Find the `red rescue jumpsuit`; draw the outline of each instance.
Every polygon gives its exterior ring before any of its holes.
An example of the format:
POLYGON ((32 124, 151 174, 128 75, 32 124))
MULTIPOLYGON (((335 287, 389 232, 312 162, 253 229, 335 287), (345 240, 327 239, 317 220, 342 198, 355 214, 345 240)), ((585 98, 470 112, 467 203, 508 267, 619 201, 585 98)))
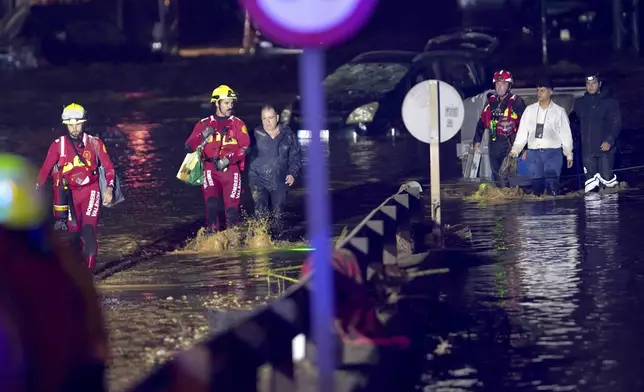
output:
POLYGON ((203 148, 202 157, 204 164, 204 171, 203 194, 206 212, 206 228, 210 230, 221 230, 222 226, 219 220, 219 212, 223 204, 225 212, 227 229, 239 223, 240 218, 241 174, 245 167, 245 155, 250 143, 247 127, 242 120, 234 116, 223 118, 210 116, 197 123, 185 144, 189 148, 194 151, 203 141, 202 131, 211 126, 214 130, 214 135, 209 137, 203 148), (215 160, 226 158, 231 162, 222 172, 216 169, 215 160))
POLYGON ((67 136, 63 136, 53 142, 38 175, 37 182, 39 186, 43 185, 55 165, 63 169, 59 172, 63 182, 71 191, 71 209, 68 215, 68 232, 73 234, 73 242, 76 247, 81 248, 86 259, 87 264, 90 269, 94 268, 98 251, 98 246, 96 234, 101 204, 101 197, 99 183, 98 163, 104 167, 107 184, 113 186, 115 174, 112 162, 102 141, 95 137, 83 133, 80 140, 75 140, 67 136), (73 146, 76 146, 77 154, 73 146))

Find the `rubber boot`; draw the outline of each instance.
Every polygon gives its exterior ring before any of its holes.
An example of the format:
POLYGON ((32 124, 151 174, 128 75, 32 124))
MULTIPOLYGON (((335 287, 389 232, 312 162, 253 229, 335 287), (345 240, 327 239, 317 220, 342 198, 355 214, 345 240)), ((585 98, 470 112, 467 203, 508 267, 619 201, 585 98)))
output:
POLYGON ((96 262, 96 256, 87 256, 86 259, 86 263, 88 268, 92 271, 94 270, 96 262))

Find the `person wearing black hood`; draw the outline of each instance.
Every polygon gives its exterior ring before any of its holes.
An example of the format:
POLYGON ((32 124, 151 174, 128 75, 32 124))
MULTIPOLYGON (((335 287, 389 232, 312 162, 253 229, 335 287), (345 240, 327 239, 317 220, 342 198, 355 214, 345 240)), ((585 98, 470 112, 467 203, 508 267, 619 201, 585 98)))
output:
POLYGON ((613 167, 616 148, 615 144, 621 130, 621 113, 617 100, 611 96, 610 92, 607 88, 602 86, 602 81, 597 73, 589 73, 586 77, 586 93, 575 101, 573 110, 576 114, 580 122, 580 130, 584 171, 586 175, 585 192, 597 190, 601 187, 612 188, 618 185, 617 178, 613 171, 613 167))
POLYGON ((274 105, 264 105, 261 111, 262 126, 257 127, 254 131, 255 142, 252 149, 249 176, 249 182, 255 206, 255 215, 261 217, 266 215, 269 211, 269 202, 274 216, 275 231, 281 231, 281 220, 288 191, 298 177, 302 166, 301 149, 296 136, 287 125, 279 124, 279 116, 274 105))

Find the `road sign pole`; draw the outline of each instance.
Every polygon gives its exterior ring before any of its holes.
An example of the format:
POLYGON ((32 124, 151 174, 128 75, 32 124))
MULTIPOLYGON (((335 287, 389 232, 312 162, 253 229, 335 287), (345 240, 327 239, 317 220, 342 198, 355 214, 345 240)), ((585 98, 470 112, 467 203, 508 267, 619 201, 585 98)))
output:
POLYGON ((324 76, 324 48, 341 42, 351 37, 365 24, 375 8, 376 0, 285 1, 281 0, 241 0, 243 6, 265 34, 279 43, 304 48, 299 65, 299 74, 302 106, 305 125, 313 134, 308 150, 309 158, 306 168, 308 234, 315 251, 313 257, 313 289, 311 315, 313 334, 316 346, 319 379, 318 390, 322 392, 334 391, 335 352, 332 331, 334 324, 334 294, 331 248, 331 220, 330 199, 328 195, 328 173, 325 155, 320 137, 325 120, 324 88, 322 83, 324 76))
POLYGON ((440 143, 452 139, 463 125, 465 115, 462 95, 452 86, 444 82, 436 80, 428 80, 419 83, 410 89, 403 101, 402 110, 403 121, 406 127, 415 138, 424 143, 429 144, 430 154, 430 169, 431 216, 433 223, 433 234, 438 241, 439 246, 443 244, 441 208, 440 159, 440 143))
POLYGON ((332 392, 335 366, 334 361, 334 346, 331 332, 333 324, 334 307, 333 288, 333 275, 330 244, 331 232, 330 213, 330 201, 328 195, 328 174, 325 155, 320 137, 326 115, 324 103, 324 93, 321 88, 324 75, 324 50, 320 48, 305 48, 300 58, 299 71, 302 104, 305 128, 311 130, 312 136, 308 149, 308 163, 305 167, 306 171, 307 203, 307 221, 309 238, 315 251, 313 256, 314 270, 313 278, 312 315, 313 336, 316 345, 320 392, 332 392))
POLYGON ((429 89, 430 137, 430 170, 431 204, 431 216, 436 225, 440 226, 441 222, 440 175, 440 129, 441 125, 440 118, 440 86, 438 81, 431 81, 429 85, 429 89))

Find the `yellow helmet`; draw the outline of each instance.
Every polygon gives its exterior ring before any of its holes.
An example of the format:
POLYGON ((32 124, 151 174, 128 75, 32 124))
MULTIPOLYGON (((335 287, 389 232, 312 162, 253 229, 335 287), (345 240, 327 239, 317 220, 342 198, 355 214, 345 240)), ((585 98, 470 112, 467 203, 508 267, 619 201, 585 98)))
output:
POLYGON ((63 111, 61 116, 63 124, 69 125, 83 123, 87 121, 86 116, 86 111, 83 106, 75 103, 71 103, 65 107, 63 111))
POLYGON ((0 225, 17 230, 34 228, 44 223, 46 216, 45 204, 40 191, 36 190, 36 168, 23 157, 8 153, 0 153, 0 225))
POLYGON ((237 98, 236 93, 229 86, 225 85, 220 85, 220 86, 214 89, 212 93, 212 96, 210 102, 213 103, 217 102, 221 99, 231 99, 236 100, 237 98))

